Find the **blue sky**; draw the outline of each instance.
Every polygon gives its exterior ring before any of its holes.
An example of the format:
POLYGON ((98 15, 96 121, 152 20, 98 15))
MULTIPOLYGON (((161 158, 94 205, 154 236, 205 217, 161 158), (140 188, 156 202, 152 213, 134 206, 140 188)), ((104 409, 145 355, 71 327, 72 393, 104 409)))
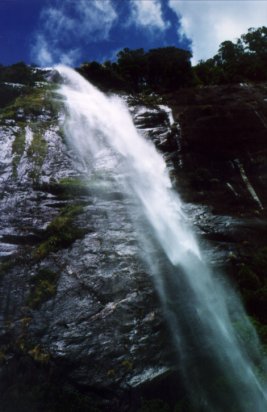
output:
POLYGON ((220 43, 225 40, 234 40, 251 27, 258 27, 267 24, 267 0, 113 0, 0 0, 0 64, 11 64, 22 60, 28 63, 34 63, 44 66, 50 66, 59 62, 71 65, 77 65, 85 61, 102 61, 115 58, 117 52, 125 47, 134 48, 142 47, 146 49, 170 45, 193 50, 194 62, 211 57, 215 54, 220 43))

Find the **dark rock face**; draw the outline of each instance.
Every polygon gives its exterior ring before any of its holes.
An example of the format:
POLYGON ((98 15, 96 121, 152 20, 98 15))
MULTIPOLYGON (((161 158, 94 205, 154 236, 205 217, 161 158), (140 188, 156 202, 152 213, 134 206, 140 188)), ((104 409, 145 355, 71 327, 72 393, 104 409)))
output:
POLYGON ((188 90, 167 96, 167 100, 172 108, 175 120, 180 124, 181 130, 178 136, 179 150, 172 157, 174 167, 172 171, 173 181, 185 202, 185 207, 195 227, 208 260, 217 269, 222 269, 241 295, 248 311, 253 317, 264 344, 266 345, 266 334, 264 330, 266 324, 265 305, 267 298, 265 293, 267 282, 266 273, 267 217, 266 213, 267 201, 267 169, 266 165, 267 149, 267 84, 251 85, 242 84, 234 86, 206 87, 194 90, 188 90))
POLYGON ((217 208, 220 213, 235 208, 237 216, 240 212, 249 213, 254 209, 264 214, 263 209, 266 199, 266 167, 265 163, 266 153, 267 123, 267 104, 266 100, 267 90, 266 85, 258 86, 241 85, 228 87, 209 87, 197 90, 193 95, 188 96, 183 99, 178 96, 169 96, 170 103, 174 110, 174 114, 181 127, 181 141, 180 159, 183 163, 178 175, 179 184, 183 184, 182 193, 186 200, 200 201, 217 208), (186 100, 184 104, 180 106, 179 99, 186 100))

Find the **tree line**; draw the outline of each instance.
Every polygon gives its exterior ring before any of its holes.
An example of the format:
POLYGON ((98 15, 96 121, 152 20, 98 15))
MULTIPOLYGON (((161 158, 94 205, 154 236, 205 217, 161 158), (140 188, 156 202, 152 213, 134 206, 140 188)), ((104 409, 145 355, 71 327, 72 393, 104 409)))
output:
POLYGON ((210 84, 220 84, 244 82, 249 81, 256 82, 267 81, 267 27, 263 27, 257 28, 250 28, 246 34, 244 34, 234 42, 228 40, 221 43, 217 54, 212 58, 205 61, 200 61, 198 65, 194 67, 194 71, 197 78, 201 84, 209 85, 210 84))
MULTIPOLYGON (((81 66, 76 68, 84 77, 103 90, 123 91, 134 93, 147 91, 156 93, 169 92, 185 87, 194 87, 200 85, 226 84, 251 81, 256 82, 267 81, 267 26, 258 28, 252 28, 234 42, 228 40, 221 43, 215 56, 205 61, 200 61, 196 66, 192 67, 191 62, 192 55, 190 51, 174 47, 165 47, 153 49, 146 51, 142 48, 132 50, 125 48, 118 52, 116 61, 108 61, 101 63, 94 61, 85 62, 81 66)), ((43 72, 22 62, 7 67, 0 65, 0 82, 8 82, 20 83, 30 87, 35 81, 43 79, 43 72)), ((9 88, 9 94, 16 93, 9 88)))
POLYGON ((132 50, 125 48, 118 53, 116 62, 107 61, 102 64, 94 61, 85 63, 77 69, 82 75, 98 86, 105 89, 113 88, 125 90, 129 92, 138 92, 148 90, 160 92, 192 85, 193 74, 190 60, 192 56, 190 51, 174 47, 165 47, 150 50, 145 52, 143 48, 132 50))
POLYGON ((105 89, 121 89, 133 92, 147 91, 166 92, 176 90, 182 87, 193 87, 199 85, 208 85, 234 83, 250 81, 257 82, 267 80, 267 27, 251 28, 234 42, 228 40, 221 43, 215 56, 205 61, 201 61, 193 68, 190 61, 192 55, 190 51, 172 47, 168 47, 153 49, 146 52, 142 49, 131 50, 126 48, 119 52, 115 62, 107 61, 102 64, 94 61, 82 64, 77 70, 94 84, 105 89))

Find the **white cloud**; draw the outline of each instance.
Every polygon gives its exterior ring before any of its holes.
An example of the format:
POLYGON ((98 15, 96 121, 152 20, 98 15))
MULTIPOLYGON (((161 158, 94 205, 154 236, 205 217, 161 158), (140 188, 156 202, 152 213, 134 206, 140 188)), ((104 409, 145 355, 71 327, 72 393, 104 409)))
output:
POLYGON ((138 26, 144 27, 152 31, 156 29, 162 31, 166 30, 169 26, 170 23, 168 21, 164 21, 160 0, 130 0, 131 12, 131 16, 130 23, 134 24, 138 26))
MULTIPOLYGON (((80 32, 81 39, 85 35, 89 36, 91 41, 92 40, 96 41, 100 39, 104 39, 108 38, 110 31, 114 24, 117 19, 117 14, 112 4, 112 0, 76 0, 75 5, 78 14, 79 20, 79 24, 78 28, 80 32)), ((77 25, 76 28, 77 31, 77 25)))
POLYGON ((46 33, 54 36, 55 37, 73 32, 75 25, 75 20, 65 14, 63 9, 48 8, 43 11, 41 19, 43 24, 43 28, 46 33))
POLYGON ((32 54, 36 60, 36 63, 41 63, 43 67, 44 66, 51 66, 53 63, 53 58, 48 46, 48 45, 44 37, 40 34, 38 34, 36 38, 35 43, 32 50, 32 54))
POLYGON ((41 19, 41 29, 36 35, 34 45, 32 51, 32 56, 35 62, 43 66, 58 63, 62 63, 71 65, 75 63, 80 54, 80 46, 88 43, 106 39, 109 37, 110 30, 117 19, 117 14, 112 4, 112 0, 60 0, 57 7, 48 7, 42 12, 41 19))
POLYGON ((218 50, 219 44, 226 40, 235 40, 242 34, 247 32, 248 28, 266 25, 267 19, 267 5, 266 1, 254 0, 213 0, 209 1, 205 0, 169 0, 169 6, 180 18, 181 25, 179 32, 180 37, 184 35, 192 40, 193 62, 195 63, 201 59, 206 59, 212 57, 218 50))

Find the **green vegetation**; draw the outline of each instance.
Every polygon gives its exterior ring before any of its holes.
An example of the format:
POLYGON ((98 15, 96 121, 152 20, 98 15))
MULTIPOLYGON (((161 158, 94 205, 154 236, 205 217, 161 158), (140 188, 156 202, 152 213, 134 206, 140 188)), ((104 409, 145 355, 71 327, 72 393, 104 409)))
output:
POLYGON ((41 128, 37 125, 33 126, 33 138, 31 144, 28 149, 27 153, 28 159, 31 159, 33 164, 33 168, 30 173, 30 177, 32 178, 33 182, 36 182, 38 179, 42 165, 44 161, 47 151, 47 143, 43 136, 43 129, 41 128))
POLYGON ((25 129, 22 126, 19 131, 15 133, 15 138, 12 144, 12 148, 13 160, 12 159, 13 176, 16 177, 17 175, 17 167, 22 156, 24 152, 25 147, 26 135, 25 129))
POLYGON ((52 180, 48 183, 38 184, 38 181, 34 188, 51 193, 57 196, 62 199, 73 199, 73 197, 82 196, 88 196, 88 194, 97 193, 101 192, 104 193, 107 186, 109 177, 107 175, 106 181, 103 176, 99 176, 95 175, 90 177, 78 176, 73 176, 64 178, 57 181, 52 180))
MULTIPOLYGON (((133 50, 126 48, 118 52, 116 62, 108 61, 102 64, 95 61, 86 62, 77 68, 79 72, 97 86, 105 90, 118 90, 130 92, 162 92, 175 91, 182 87, 190 87, 198 85, 221 84, 250 81, 267 81, 267 27, 251 28, 235 42, 227 40, 221 43, 217 55, 205 61, 201 61, 195 67, 191 67, 190 59, 192 56, 190 51, 172 47, 157 48, 146 51, 142 48, 133 50)), ((37 82, 45 81, 44 71, 26 65, 22 61, 11 66, 5 67, 0 65, 0 108, 9 105, 17 99, 29 94, 29 88, 37 82), (10 83, 17 83, 24 87, 13 87, 10 83)), ((30 114, 36 114, 40 108, 38 101, 36 106, 31 105, 30 114)), ((27 102, 24 113, 27 114, 27 102)))
POLYGON ((36 81, 40 81, 44 80, 43 72, 39 69, 34 69, 28 66, 24 62, 20 62, 10 66, 5 67, 0 64, 0 108, 6 107, 14 101, 18 97, 27 94, 30 86, 33 86, 36 81))
POLYGON ((83 229, 76 226, 74 222, 75 217, 82 212, 83 208, 81 205, 69 205, 64 208, 61 212, 59 216, 55 217, 43 233, 44 240, 37 248, 34 253, 34 258, 38 259, 42 259, 47 256, 50 252, 54 252, 62 248, 70 246, 75 240, 81 238, 85 235, 86 231, 83 229))
MULTIPOLYGON (((235 42, 226 41, 221 44, 217 54, 211 59, 199 63, 196 67, 192 68, 190 62, 191 52, 171 47, 143 51, 143 49, 131 50, 127 48, 118 53, 116 62, 106 62, 102 64, 90 62, 84 64, 77 70, 100 88, 111 90, 123 90, 140 94, 133 97, 135 101, 152 107, 161 101, 156 93, 172 92, 183 87, 253 81, 267 81, 267 28, 262 27, 258 29, 251 29, 235 42)), ((30 175, 37 189, 40 172, 47 152, 47 144, 44 138, 44 132, 58 110, 51 98, 55 86, 41 85, 32 88, 36 81, 42 80, 41 75, 22 63, 6 68, 0 66, 0 82, 20 82, 23 87, 0 84, 0 124, 11 120, 21 127, 21 132, 15 132, 15 138, 12 145, 13 161, 13 173, 16 177, 18 164, 25 150, 25 127, 28 121, 33 132, 33 139, 27 150, 27 157, 32 161, 33 167, 30 175), (40 121, 39 116, 43 115, 49 111, 49 121, 44 117, 40 121)), ((239 261, 235 256, 231 263, 235 266, 235 280, 261 339, 267 346, 267 247, 249 253, 239 261)), ((25 394, 25 411, 41 399, 49 404, 48 408, 51 412, 62 410, 98 411, 97 403, 83 394, 61 387, 56 378, 50 383, 51 372, 43 382, 32 382, 31 378, 15 392, 10 391, 10 399, 21 402, 18 392, 25 394)), ((86 230, 76 225, 76 218, 83 210, 82 204, 72 204, 62 209, 41 234, 38 243, 29 259, 31 264, 41 264, 41 260, 63 248, 70 246, 75 240, 84 237, 86 230)), ((47 267, 41 267, 32 278, 30 291, 27 301, 28 309, 37 309, 56 294, 59 274, 47 267)), ((43 190, 68 198, 84 195, 101 185, 101 178, 95 178, 89 181, 79 177, 69 177, 42 186, 43 190)), ((27 344, 26 333, 17 343, 16 349, 31 359, 32 365, 41 364, 43 374, 50 361, 50 355, 36 343, 27 344)), ((193 409, 185 402, 174 405, 160 399, 144 400, 138 412, 188 412, 193 409)), ((196 189, 210 186, 210 178, 205 168, 199 168, 193 178, 192 183, 196 189)), ((242 324, 235 325, 242 340, 246 343, 253 339, 251 329, 242 324)), ((0 264, 0 276, 4 276, 8 271, 18 263, 25 264, 26 260, 24 256, 24 261, 6 261, 0 264)), ((229 382, 223 382, 219 379, 213 384, 221 387, 221 393, 227 393, 229 382)), ((131 360, 125 359, 121 365, 127 372, 132 370, 134 366, 131 360)), ((4 364, 8 357, 5 348, 0 350, 0 363, 4 364)), ((106 373, 111 380, 117 374, 113 368, 106 373)), ((26 325, 30 320, 26 317, 20 321, 26 325)), ((203 108, 203 114, 209 110, 208 106, 203 108)))
MULTIPOLYGON (((55 295, 56 291, 58 277, 58 273, 54 272, 48 268, 41 268, 32 281, 32 287, 30 295, 27 301, 28 306, 34 309, 39 308, 41 304, 47 300, 55 295)), ((34 358, 36 360, 41 357, 40 350, 31 351, 34 358)))
POLYGON ((25 87, 15 87, 12 85, 7 84, 3 83, 2 85, 0 82, 0 109, 5 107, 11 104, 16 98, 25 93, 26 89, 25 87))
POLYGON ((0 82, 4 82, 17 83, 32 86, 36 81, 40 81, 44 80, 43 70, 34 68, 27 65, 23 62, 19 62, 10 66, 4 66, 0 65, 0 82))
POLYGON ((241 262, 236 259, 232 262, 234 266, 234 279, 241 294, 245 305, 249 314, 251 315, 251 319, 265 347, 267 347, 267 279, 266 275, 267 269, 267 247, 263 247, 255 251, 254 250, 248 251, 246 256, 242 260, 241 262))
MULTIPOLYGON (((8 100, 6 104, 1 106, 0 102, 0 124, 6 125, 11 124, 15 124, 20 127, 20 130, 14 132, 15 136, 12 146, 13 161, 12 164, 14 177, 17 177, 17 167, 24 152, 25 148, 25 133, 26 127, 30 122, 30 127, 33 133, 33 138, 27 152, 27 157, 32 163, 32 169, 29 174, 35 184, 39 179, 41 168, 47 152, 47 144, 44 138, 44 134, 47 129, 56 123, 58 116, 58 107, 60 103, 52 98, 55 91, 55 85, 42 82, 33 86, 27 86, 18 89, 20 91, 11 102, 8 100)), ((1 94, 1 89, 3 85, 0 82, 0 96, 1 94)), ((3 69, 0 66, 0 74, 3 69)), ((15 91, 18 88, 12 86, 15 91)))
POLYGON ((200 83, 205 85, 214 84, 222 84, 242 82, 252 81, 255 82, 267 80, 267 27, 262 27, 258 28, 250 28, 247 33, 242 35, 236 42, 233 42, 228 40, 223 42, 220 46, 217 54, 212 58, 205 61, 201 61, 194 69, 195 74, 200 83))
POLYGON ((112 62, 108 61, 101 65, 96 62, 91 62, 85 63, 77 69, 83 76, 99 87, 105 89, 120 90, 124 90, 128 92, 154 91, 159 92, 179 89, 181 87, 188 86, 193 84, 193 74, 190 61, 191 55, 189 51, 180 49, 175 47, 167 47, 163 48, 153 49, 146 52, 142 49, 131 50, 127 48, 120 51, 117 55, 117 62, 112 62))
POLYGON ((103 65, 95 61, 85 63, 77 69, 81 74, 97 86, 105 90, 121 90, 134 93, 147 92, 172 92, 182 87, 193 87, 199 85, 205 85, 222 84, 251 81, 267 81, 267 27, 250 29, 235 42, 227 40, 220 45, 218 52, 214 57, 205 61, 201 61, 192 69, 190 61, 191 55, 190 51, 172 47, 159 48, 146 51, 142 48, 133 50, 126 48, 118 52, 116 62, 106 61, 103 65))
POLYGON ((44 80, 44 75, 42 71, 38 69, 34 69, 22 63, 18 63, 14 65, 5 67, 0 65, 0 122, 3 123, 7 119, 22 121, 28 116, 32 117, 41 113, 44 106, 49 105, 51 108, 51 104, 46 97, 46 92, 51 86, 39 82, 44 80))
POLYGON ((88 195, 89 191, 88 184, 88 180, 81 177, 68 177, 60 180, 59 182, 51 180, 49 183, 45 183, 39 184, 38 181, 35 181, 34 187, 36 190, 40 190, 51 193, 55 195, 61 199, 72 199, 78 196, 88 195))
MULTIPOLYGON (((102 64, 95 61, 86 62, 77 68, 79 72, 97 86, 105 90, 123 91, 136 93, 145 92, 149 93, 153 92, 157 93, 175 91, 182 87, 193 87, 199 85, 222 84, 251 81, 267 81, 267 26, 257 28, 251 28, 235 42, 227 40, 221 43, 217 55, 205 61, 201 61, 195 67, 191 67, 190 60, 192 56, 190 51, 174 47, 166 47, 153 49, 146 51, 142 48, 133 50, 126 48, 118 52, 116 62, 108 61, 102 64)), ((44 72, 20 62, 14 65, 6 67, 0 65, 0 107, 4 108, 29 94, 29 87, 45 79, 44 72), (18 83, 23 87, 13 87, 10 83, 18 83)), ((29 114, 40 114, 43 107, 37 100, 35 106, 30 103, 30 108, 25 100, 23 106, 26 115, 29 107, 29 114)), ((50 102, 50 110, 53 110, 52 104, 50 102)))
MULTIPOLYGON (((11 102, 3 107, 0 111, 0 120, 2 124, 8 119, 24 122, 29 118, 32 121, 36 120, 39 121, 37 117, 43 114, 47 111, 52 115, 57 115, 56 110, 56 103, 52 99, 52 94, 55 87, 47 84, 43 84, 37 87, 26 88, 11 102)), ((0 91, 2 86, 0 83, 0 91)))
POLYGON ((68 193, 72 195, 82 195, 88 193, 88 179, 84 179, 80 177, 67 177, 61 179, 58 184, 64 193, 68 193))
MULTIPOLYGON (((35 361, 44 364, 44 363, 48 363, 50 359, 50 355, 42 350, 41 346, 40 345, 36 345, 36 346, 28 351, 28 353, 34 360, 35 361)), ((43 302, 48 296, 48 299, 50 295, 48 295, 43 297, 43 302)))
MULTIPOLYGON (((32 164, 32 168, 29 174, 35 184, 38 180, 40 173, 47 151, 47 143, 43 136, 44 131, 42 126, 37 123, 32 123, 31 128, 33 133, 33 137, 30 145, 27 151, 27 158, 32 164)), ((25 150, 26 136, 26 131, 24 125, 20 123, 20 130, 14 133, 15 134, 15 138, 12 144, 12 148, 13 160, 12 159, 13 176, 17 178, 17 168, 21 158, 25 150)))

